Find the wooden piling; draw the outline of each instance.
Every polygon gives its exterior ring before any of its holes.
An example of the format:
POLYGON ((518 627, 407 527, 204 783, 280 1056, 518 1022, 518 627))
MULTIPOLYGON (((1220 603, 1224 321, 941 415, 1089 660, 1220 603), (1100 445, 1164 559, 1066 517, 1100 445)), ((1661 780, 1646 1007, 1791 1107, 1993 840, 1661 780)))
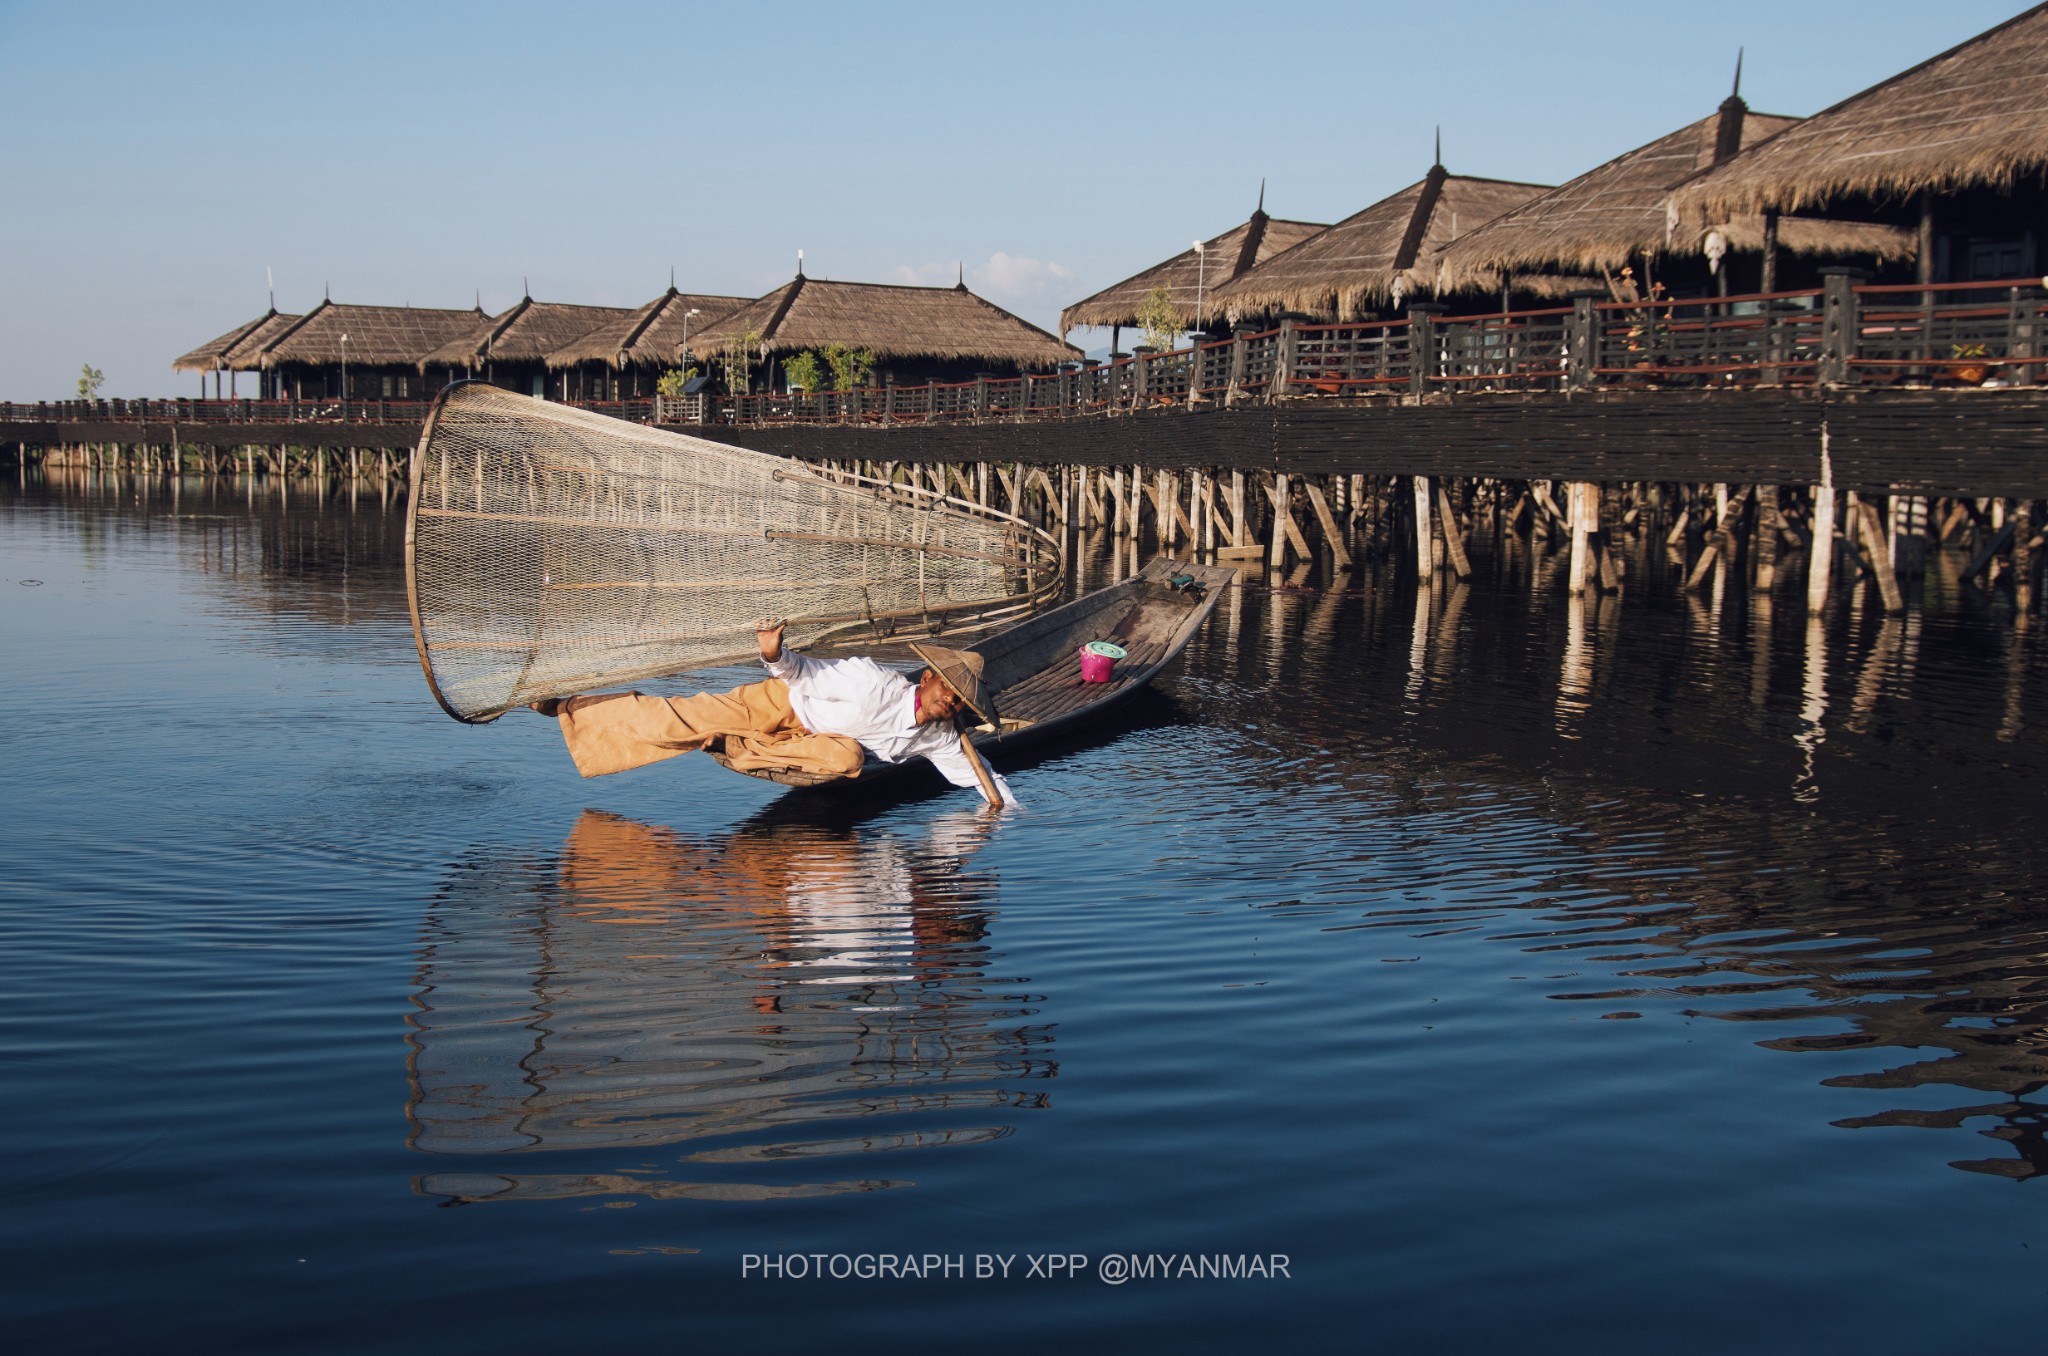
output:
POLYGON ((2015 589, 2015 621, 2020 628, 2030 625, 2034 604, 2034 519, 2032 501, 2023 499, 2016 502, 2012 516, 2012 567, 2015 589))
POLYGON ((1751 528, 1751 554, 1756 566, 1751 585, 1755 592, 1768 595, 1774 587, 1779 543, 1780 520, 1778 488, 1775 484, 1761 484, 1756 487, 1756 507, 1751 528))
POLYGON ((1832 487, 1826 484, 1813 486, 1812 538, 1809 549, 1808 592, 1808 609, 1811 614, 1825 611, 1831 581, 1832 566, 1835 550, 1835 525, 1836 507, 1832 487))
POLYGON ((1468 579, 1472 572, 1464 543, 1462 529, 1447 490, 1440 482, 1437 488, 1437 503, 1441 518, 1441 531, 1451 566, 1459 580, 1468 579))
POLYGON ((1338 570, 1349 571, 1354 568, 1354 562, 1333 514, 1324 496, 1312 478, 1304 478, 1303 487, 1331 548, 1338 570))
POLYGON ((1867 554, 1884 609, 1889 615, 1904 611, 1904 604, 1885 526, 1877 508, 1868 502, 1857 502, 1856 507, 1863 548, 1867 554))

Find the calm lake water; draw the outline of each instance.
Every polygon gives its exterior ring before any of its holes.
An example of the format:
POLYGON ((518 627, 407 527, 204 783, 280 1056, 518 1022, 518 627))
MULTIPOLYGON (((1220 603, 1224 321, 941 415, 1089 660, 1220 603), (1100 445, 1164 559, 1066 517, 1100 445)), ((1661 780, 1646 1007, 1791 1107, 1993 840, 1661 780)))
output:
POLYGON ((1559 562, 1480 542, 1475 581, 1421 592, 1391 572, 1337 593, 1235 588, 1177 667, 1115 725, 1007 770, 1028 811, 992 819, 940 785, 872 804, 788 793, 694 757, 585 784, 547 721, 521 713, 476 729, 443 717, 420 679, 405 615, 398 506, 221 482, 36 481, 0 487, 0 596, 12 714, 0 728, 1 1219, 10 1350, 276 1352, 782 1351, 923 1337, 1034 1350, 1924 1352, 2031 1346, 2048 1280, 2048 1041, 2047 663, 2041 642, 1935 574, 1919 610, 1892 622, 1863 600, 1809 625, 1789 585, 1773 618, 1732 585, 1688 599, 1644 556, 1623 599, 1569 605, 1559 562), (959 1258, 965 1276, 764 1277, 761 1257, 959 1258), (1104 1278, 1103 1258, 1139 1254, 1259 1257, 1267 1275, 1104 1278))

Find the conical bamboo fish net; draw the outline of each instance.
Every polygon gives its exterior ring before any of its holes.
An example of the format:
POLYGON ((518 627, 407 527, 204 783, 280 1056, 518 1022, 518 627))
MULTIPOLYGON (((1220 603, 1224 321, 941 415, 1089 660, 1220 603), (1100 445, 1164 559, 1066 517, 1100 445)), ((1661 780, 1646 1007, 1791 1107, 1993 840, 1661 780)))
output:
POLYGON ((416 643, 430 686, 446 711, 462 721, 486 722, 514 706, 755 656, 754 620, 769 615, 789 618, 788 641, 801 645, 942 635, 1029 610, 1057 590, 1064 565, 1056 539, 1007 514, 932 492, 831 473, 793 461, 468 383, 451 387, 435 402, 412 462, 407 541, 408 588, 416 643))

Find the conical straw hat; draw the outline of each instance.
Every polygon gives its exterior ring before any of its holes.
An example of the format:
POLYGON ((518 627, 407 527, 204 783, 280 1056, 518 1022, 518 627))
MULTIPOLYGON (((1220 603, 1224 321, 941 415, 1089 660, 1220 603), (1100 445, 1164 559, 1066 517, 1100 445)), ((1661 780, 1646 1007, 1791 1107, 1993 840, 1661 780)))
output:
POLYGON ((909 647, 942 678, 983 721, 993 726, 999 725, 995 704, 982 683, 984 664, 983 656, 975 652, 957 650, 935 645, 912 642, 909 647))

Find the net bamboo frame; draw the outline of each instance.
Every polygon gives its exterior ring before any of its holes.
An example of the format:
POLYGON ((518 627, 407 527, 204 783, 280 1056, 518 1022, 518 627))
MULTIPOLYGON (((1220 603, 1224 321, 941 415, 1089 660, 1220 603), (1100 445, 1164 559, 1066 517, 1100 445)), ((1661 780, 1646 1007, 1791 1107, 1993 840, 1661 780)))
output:
POLYGON ((472 381, 449 387, 435 400, 412 458, 406 540, 408 596, 417 651, 434 698, 455 719, 481 724, 519 705, 758 657, 753 622, 767 615, 788 619, 787 643, 808 647, 936 637, 966 631, 1033 610, 1054 596, 1065 573, 1059 540, 1011 514, 921 488, 890 484, 538 400, 472 381))

